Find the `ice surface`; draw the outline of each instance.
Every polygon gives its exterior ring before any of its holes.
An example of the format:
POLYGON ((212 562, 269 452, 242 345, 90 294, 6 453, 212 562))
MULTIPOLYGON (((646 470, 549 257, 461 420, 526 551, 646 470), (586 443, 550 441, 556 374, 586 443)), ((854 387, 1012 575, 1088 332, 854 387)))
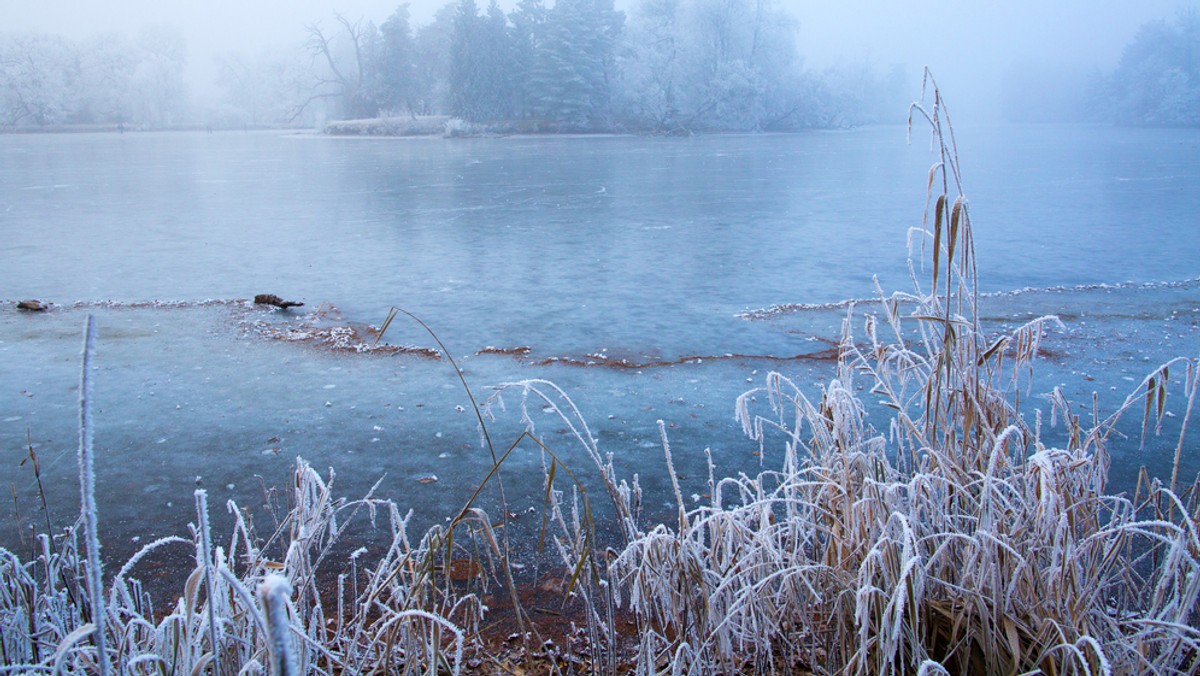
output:
MULTIPOLYGON (((534 377, 552 379, 574 398, 623 477, 638 472, 652 503, 668 511, 673 501, 655 421, 665 421, 684 495, 705 493, 704 449, 711 448, 720 473, 758 467, 757 445, 744 439, 733 418, 734 399, 774 368, 815 387, 832 376, 828 352, 838 336, 847 298, 870 298, 876 272, 886 290, 908 290, 904 245, 908 227, 919 225, 929 155, 904 143, 904 129, 878 128, 835 134, 724 136, 689 139, 598 138, 356 142, 259 134, 151 134, 0 137, 0 230, 6 241, 0 297, 37 297, 56 304, 47 314, 18 313, 7 301, 0 309, 0 475, 16 488, 22 524, 40 517, 26 439, 38 453, 54 523, 64 526, 78 508, 75 469, 79 338, 85 314, 97 314, 96 465, 102 529, 113 542, 179 533, 193 516, 186 497, 199 486, 209 491, 216 520, 227 497, 257 507, 287 481, 295 456, 337 469, 337 492, 358 495, 386 474, 380 492, 418 510, 417 524, 438 522, 459 509, 491 465, 466 395, 430 335, 410 321, 396 320, 382 342, 406 350, 367 350, 392 304, 416 312, 440 334, 482 401, 489 385, 534 377), (287 312, 253 306, 242 299, 269 292, 307 303, 287 312), (740 313, 774 306, 792 307, 754 321, 740 313)), ((1046 339, 1047 354, 1031 394, 1060 385, 1077 401, 1113 408, 1159 363, 1177 355, 1197 355, 1200 298, 1193 259, 1200 246, 1193 216, 1200 205, 1200 139, 1190 130, 1002 128, 959 133, 985 292, 1033 287, 1029 293, 984 296, 987 325, 997 330, 1046 313, 1062 315, 1067 329, 1046 339)), ((541 458, 530 448, 514 454, 505 473, 516 512, 541 503, 541 458)), ((1169 469, 1173 439, 1153 440, 1140 452, 1135 415, 1113 473, 1126 488, 1139 464, 1169 469)), ((586 470, 554 416, 539 414, 537 431, 586 470)), ((494 423, 493 438, 503 448, 520 433, 519 414, 511 409, 494 423)), ((10 499, 0 514, 0 545, 20 541, 10 499)))

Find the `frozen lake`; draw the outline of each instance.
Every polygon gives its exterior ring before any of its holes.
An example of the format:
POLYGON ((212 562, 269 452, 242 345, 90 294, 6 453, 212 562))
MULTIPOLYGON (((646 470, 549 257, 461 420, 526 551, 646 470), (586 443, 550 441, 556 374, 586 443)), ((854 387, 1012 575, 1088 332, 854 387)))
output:
MULTIPOLYGON (((705 447, 723 472, 758 467, 757 445, 743 438, 733 419, 734 398, 774 369, 815 385, 833 373, 823 354, 836 338, 844 308, 817 308, 752 322, 738 313, 782 303, 825 304, 873 296, 873 274, 886 291, 908 290, 905 244, 908 228, 919 226, 929 165, 926 137, 895 127, 828 133, 660 138, 338 139, 269 133, 0 136, 0 375, 0 475, 18 496, 0 511, 0 546, 17 546, 17 521, 37 514, 36 486, 25 458, 30 441, 37 451, 58 526, 74 512, 78 366, 84 316, 98 316, 96 443, 101 519, 119 552, 129 537, 177 533, 191 517, 191 490, 200 483, 216 498, 261 505, 264 487, 284 484, 295 455, 338 470, 338 493, 357 496, 386 474, 379 492, 415 509, 424 524, 453 514, 491 465, 450 364, 415 354, 359 353, 332 347, 331 342, 356 343, 396 305, 417 314, 439 333, 482 400, 490 384, 530 378, 550 378, 573 397, 623 477, 638 473, 656 505, 668 499, 656 419, 667 422, 686 494, 703 490, 705 447), (307 303, 288 315, 239 302, 261 292, 307 303), (10 301, 36 297, 56 304, 49 314, 18 314, 10 301)), ((1155 365, 1177 355, 1197 357, 1199 345, 1200 131, 1008 126, 961 129, 958 140, 975 230, 985 314, 994 329, 1043 313, 1061 313, 1068 328, 1046 340, 1051 353, 1036 386, 1062 385, 1077 400, 1114 407, 1155 365)), ((1140 452, 1134 435, 1114 459, 1116 486, 1128 487, 1139 464, 1169 473, 1174 439, 1157 440, 1140 452)), ((530 450, 516 453, 506 475, 517 509, 541 503, 540 458, 530 450)), ((399 318, 385 337, 392 344, 436 347, 420 326, 399 318)), ((492 432, 501 448, 517 436, 520 414, 510 407, 492 432)), ((544 414, 543 434, 567 448, 561 426, 544 414)), ((1186 477, 1200 469, 1193 436, 1186 477)))

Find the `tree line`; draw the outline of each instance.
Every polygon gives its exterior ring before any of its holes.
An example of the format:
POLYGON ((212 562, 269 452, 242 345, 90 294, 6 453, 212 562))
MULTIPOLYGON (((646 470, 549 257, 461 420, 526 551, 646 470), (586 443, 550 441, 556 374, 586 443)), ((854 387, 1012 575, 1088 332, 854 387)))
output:
POLYGON ((0 34, 0 128, 73 124, 139 124, 155 127, 171 126, 182 121, 188 115, 183 75, 186 59, 183 39, 177 31, 164 27, 146 28, 135 40, 121 34, 108 34, 84 41, 70 41, 59 36, 38 33, 0 34))
POLYGON ((413 30, 406 5, 400 6, 381 26, 339 18, 329 32, 315 24, 308 27, 308 46, 320 72, 303 109, 315 104, 332 117, 362 118, 383 115, 447 115, 473 122, 518 121, 528 128, 560 130, 600 130, 623 129, 660 131, 759 130, 854 125, 878 121, 886 110, 902 110, 906 81, 901 68, 881 75, 868 65, 842 66, 815 73, 803 69, 797 48, 797 21, 772 0, 638 0, 628 16, 614 8, 612 0, 521 0, 507 13, 493 0, 484 8, 474 0, 455 0, 442 7, 430 24, 413 30))
MULTIPOLYGON (((167 28, 145 29, 135 38, 113 33, 78 42, 47 34, 0 32, 0 129, 81 124, 120 124, 154 128, 193 124, 217 126, 310 126, 333 120, 410 116, 445 116, 533 131, 645 131, 661 133, 842 127, 898 120, 911 96, 910 82, 901 66, 882 71, 866 61, 817 70, 805 68, 797 43, 798 22, 774 0, 634 0, 627 14, 615 9, 612 0, 521 0, 507 13, 493 0, 449 0, 427 24, 413 27, 407 4, 401 4, 381 23, 337 15, 306 25, 294 47, 219 57, 220 102, 202 107, 190 105, 185 80, 186 46, 180 32, 167 28)), ((1111 73, 1058 72, 1042 68, 1014 68, 1004 83, 1003 114, 1012 121, 1098 121, 1138 125, 1200 125, 1200 14, 1194 8, 1142 26, 1111 73)))
POLYGON ((612 0, 521 0, 507 13, 493 0, 483 7, 474 0, 451 0, 425 25, 413 27, 407 4, 399 5, 383 23, 337 16, 306 25, 300 48, 224 55, 219 59, 221 102, 202 111, 188 110, 184 84, 184 45, 180 35, 149 32, 136 41, 117 34, 77 43, 46 34, 0 34, 0 127, 119 123, 158 127, 189 122, 218 126, 319 124, 323 121, 391 116, 451 116, 470 122, 507 122, 530 130, 591 131, 620 129, 665 132, 845 127, 895 118, 907 101, 907 81, 901 69, 880 73, 866 62, 814 71, 805 69, 797 49, 797 21, 773 0, 636 0, 628 15, 615 9, 612 0))
MULTIPOLYGON (((896 120, 912 93, 902 66, 881 72, 869 63, 851 63, 816 71, 804 68, 797 46, 797 20, 772 0, 636 0, 627 17, 607 0, 522 0, 507 14, 493 0, 483 9, 473 0, 451 0, 429 25, 412 31, 403 5, 378 30, 371 24, 341 22, 344 30, 332 38, 310 25, 310 48, 315 45, 328 72, 369 74, 350 83, 345 77, 327 78, 315 88, 328 116, 365 117, 393 114, 444 114, 470 121, 522 120, 559 130, 629 130, 674 132, 842 127, 896 120)), ((1193 7, 1140 27, 1113 72, 1062 72, 1036 67, 1014 68, 1003 84, 1003 116, 1011 121, 1102 122, 1126 125, 1200 126, 1200 13, 1193 7)))

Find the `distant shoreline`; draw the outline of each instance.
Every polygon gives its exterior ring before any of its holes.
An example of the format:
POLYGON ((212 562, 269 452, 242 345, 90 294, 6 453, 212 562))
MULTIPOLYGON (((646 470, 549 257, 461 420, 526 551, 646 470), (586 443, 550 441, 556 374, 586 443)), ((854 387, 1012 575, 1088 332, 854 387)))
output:
MULTIPOLYGON (((449 116, 401 116, 332 121, 319 126, 249 125, 238 126, 189 124, 160 127, 121 126, 116 124, 79 124, 0 128, 0 135, 39 135, 103 133, 121 134, 187 132, 229 133, 270 132, 318 137, 355 138, 421 138, 570 137, 644 136, 649 137, 681 137, 727 135, 795 134, 809 132, 843 132, 883 126, 903 126, 899 124, 872 124, 844 127, 810 127, 790 129, 746 130, 695 130, 685 129, 665 130, 615 127, 590 129, 563 125, 553 120, 526 118, 480 122, 470 122, 449 116)), ((1017 126, 1115 126, 1107 123, 1081 122, 1059 123, 985 122, 986 127, 995 124, 1017 126)), ((1150 129, 1175 127, 1114 125, 1118 127, 1150 129)))
MULTIPOLYGON (((629 130, 618 127, 602 127, 590 128, 568 125, 558 121, 539 118, 519 118, 472 122, 450 116, 441 115, 437 116, 406 116, 371 118, 330 122, 321 129, 320 133, 329 136, 354 137, 421 137, 470 138, 504 136, 602 136, 655 133, 647 130, 629 130)), ((678 135, 693 135, 689 132, 678 135)))
POLYGON ((112 123, 94 124, 64 124, 0 128, 0 134, 32 135, 37 134, 184 132, 227 132, 276 131, 340 137, 416 137, 445 138, 529 135, 602 135, 623 134, 628 132, 619 128, 591 129, 565 126, 555 121, 540 119, 518 119, 483 122, 471 122, 445 115, 397 116, 333 121, 318 126, 181 124, 162 127, 147 127, 112 123))
POLYGON ((131 133, 180 132, 238 132, 261 131, 289 131, 298 132, 309 131, 320 132, 309 127, 292 127, 269 125, 217 126, 198 124, 173 125, 164 127, 145 127, 134 125, 124 126, 111 123, 102 124, 67 124, 24 127, 0 128, 0 135, 74 134, 93 133, 112 133, 116 134, 131 133))

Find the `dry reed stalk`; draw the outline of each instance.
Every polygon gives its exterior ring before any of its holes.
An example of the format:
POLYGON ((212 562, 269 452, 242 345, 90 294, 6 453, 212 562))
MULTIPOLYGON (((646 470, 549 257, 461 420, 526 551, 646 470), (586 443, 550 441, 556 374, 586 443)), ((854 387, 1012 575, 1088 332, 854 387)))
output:
POLYGON ((87 539, 87 585, 90 601, 90 612, 93 627, 91 635, 96 651, 96 668, 101 676, 107 676, 109 665, 105 636, 105 613, 98 531, 98 512, 95 501, 94 436, 91 405, 93 357, 95 349, 95 320, 93 315, 88 315, 86 322, 81 371, 80 394, 79 459, 79 475, 81 494, 81 512, 87 539))

